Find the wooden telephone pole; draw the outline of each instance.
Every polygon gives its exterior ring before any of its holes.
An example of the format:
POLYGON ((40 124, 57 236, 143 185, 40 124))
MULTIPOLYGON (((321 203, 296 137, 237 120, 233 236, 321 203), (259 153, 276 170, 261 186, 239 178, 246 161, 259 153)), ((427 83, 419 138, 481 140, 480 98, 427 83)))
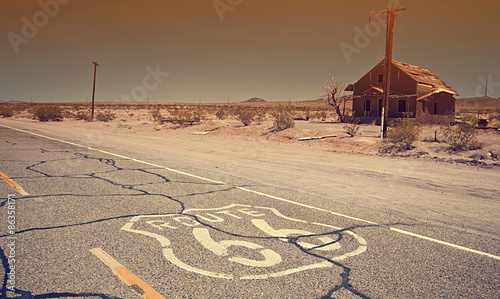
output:
POLYGON ((91 118, 92 122, 94 118, 94 102, 95 92, 96 78, 96 74, 97 66, 99 66, 100 65, 96 62, 92 62, 94 65, 94 77, 93 86, 92 101, 91 118))
POLYGON ((385 68, 384 81, 384 91, 383 104, 381 118, 381 138, 385 137, 387 129, 387 122, 389 105, 390 93, 391 71, 392 62, 393 44, 394 27, 396 15, 398 12, 406 10, 406 8, 397 9, 393 6, 392 8, 384 11, 375 12, 370 14, 369 19, 371 24, 371 18, 382 15, 387 15, 386 47, 384 64, 385 68))

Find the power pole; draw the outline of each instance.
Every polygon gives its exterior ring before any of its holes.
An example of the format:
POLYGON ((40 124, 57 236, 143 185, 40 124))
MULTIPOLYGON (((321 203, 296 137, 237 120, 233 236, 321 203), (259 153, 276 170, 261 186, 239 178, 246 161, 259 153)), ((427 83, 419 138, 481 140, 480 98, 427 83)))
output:
POLYGON ((99 67, 99 64, 95 62, 91 62, 94 64, 94 79, 93 86, 92 103, 92 108, 91 117, 91 121, 93 121, 94 117, 94 102, 95 92, 96 74, 96 70, 98 65, 99 67))
POLYGON ((396 9, 393 5, 392 8, 384 11, 375 12, 370 14, 369 19, 371 24, 371 18, 382 15, 387 15, 386 47, 384 64, 385 68, 384 83, 384 92, 382 112, 381 119, 381 138, 384 138, 387 130, 387 122, 389 105, 390 93, 391 71, 392 62, 393 44, 394 27, 396 15, 398 12, 406 10, 405 8, 396 9))

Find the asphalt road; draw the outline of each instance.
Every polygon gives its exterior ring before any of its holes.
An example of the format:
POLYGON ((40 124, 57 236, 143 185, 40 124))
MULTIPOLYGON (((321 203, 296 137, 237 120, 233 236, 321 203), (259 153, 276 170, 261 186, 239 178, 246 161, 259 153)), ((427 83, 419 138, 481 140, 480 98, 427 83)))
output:
POLYGON ((51 124, 46 126, 0 121, 0 171, 4 177, 0 182, 1 256, 3 268, 1 296, 9 298, 140 298, 141 294, 156 298, 499 298, 500 284, 499 170, 423 162, 418 160, 395 160, 372 157, 352 157, 322 150, 294 150, 271 144, 232 143, 220 144, 201 137, 186 139, 157 136, 140 137, 103 130, 88 134, 51 124))

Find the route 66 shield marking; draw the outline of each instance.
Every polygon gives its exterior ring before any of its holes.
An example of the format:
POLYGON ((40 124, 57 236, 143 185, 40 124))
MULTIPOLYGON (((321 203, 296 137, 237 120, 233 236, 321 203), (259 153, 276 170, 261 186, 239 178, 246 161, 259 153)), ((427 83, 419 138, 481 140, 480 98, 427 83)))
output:
POLYGON ((185 270, 211 277, 226 279, 264 279, 283 276, 303 271, 334 266, 331 262, 314 257, 299 250, 296 245, 288 241, 292 237, 297 237, 297 243, 306 251, 337 261, 363 253, 366 249, 366 240, 351 231, 347 230, 340 232, 341 228, 325 224, 296 219, 286 216, 274 208, 233 204, 221 208, 205 209, 187 209, 183 213, 148 216, 136 216, 123 226, 122 230, 154 238, 160 243, 164 257, 171 263, 185 270))

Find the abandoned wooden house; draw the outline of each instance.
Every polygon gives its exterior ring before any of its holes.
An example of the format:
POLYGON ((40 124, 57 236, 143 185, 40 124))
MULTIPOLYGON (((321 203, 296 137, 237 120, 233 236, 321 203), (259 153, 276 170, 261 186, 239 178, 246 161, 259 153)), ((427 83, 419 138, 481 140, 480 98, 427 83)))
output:
MULTIPOLYGON (((394 61, 391 68, 391 79, 390 96, 388 114, 388 118, 398 118, 403 117, 407 113, 423 123, 444 123, 453 121, 455 109, 455 96, 459 95, 457 91, 453 89, 426 68, 394 61)), ((372 69, 354 84, 349 85, 346 91, 353 91, 353 110, 356 117, 364 119, 372 119, 379 118, 382 112, 384 73, 384 60, 372 69)))

